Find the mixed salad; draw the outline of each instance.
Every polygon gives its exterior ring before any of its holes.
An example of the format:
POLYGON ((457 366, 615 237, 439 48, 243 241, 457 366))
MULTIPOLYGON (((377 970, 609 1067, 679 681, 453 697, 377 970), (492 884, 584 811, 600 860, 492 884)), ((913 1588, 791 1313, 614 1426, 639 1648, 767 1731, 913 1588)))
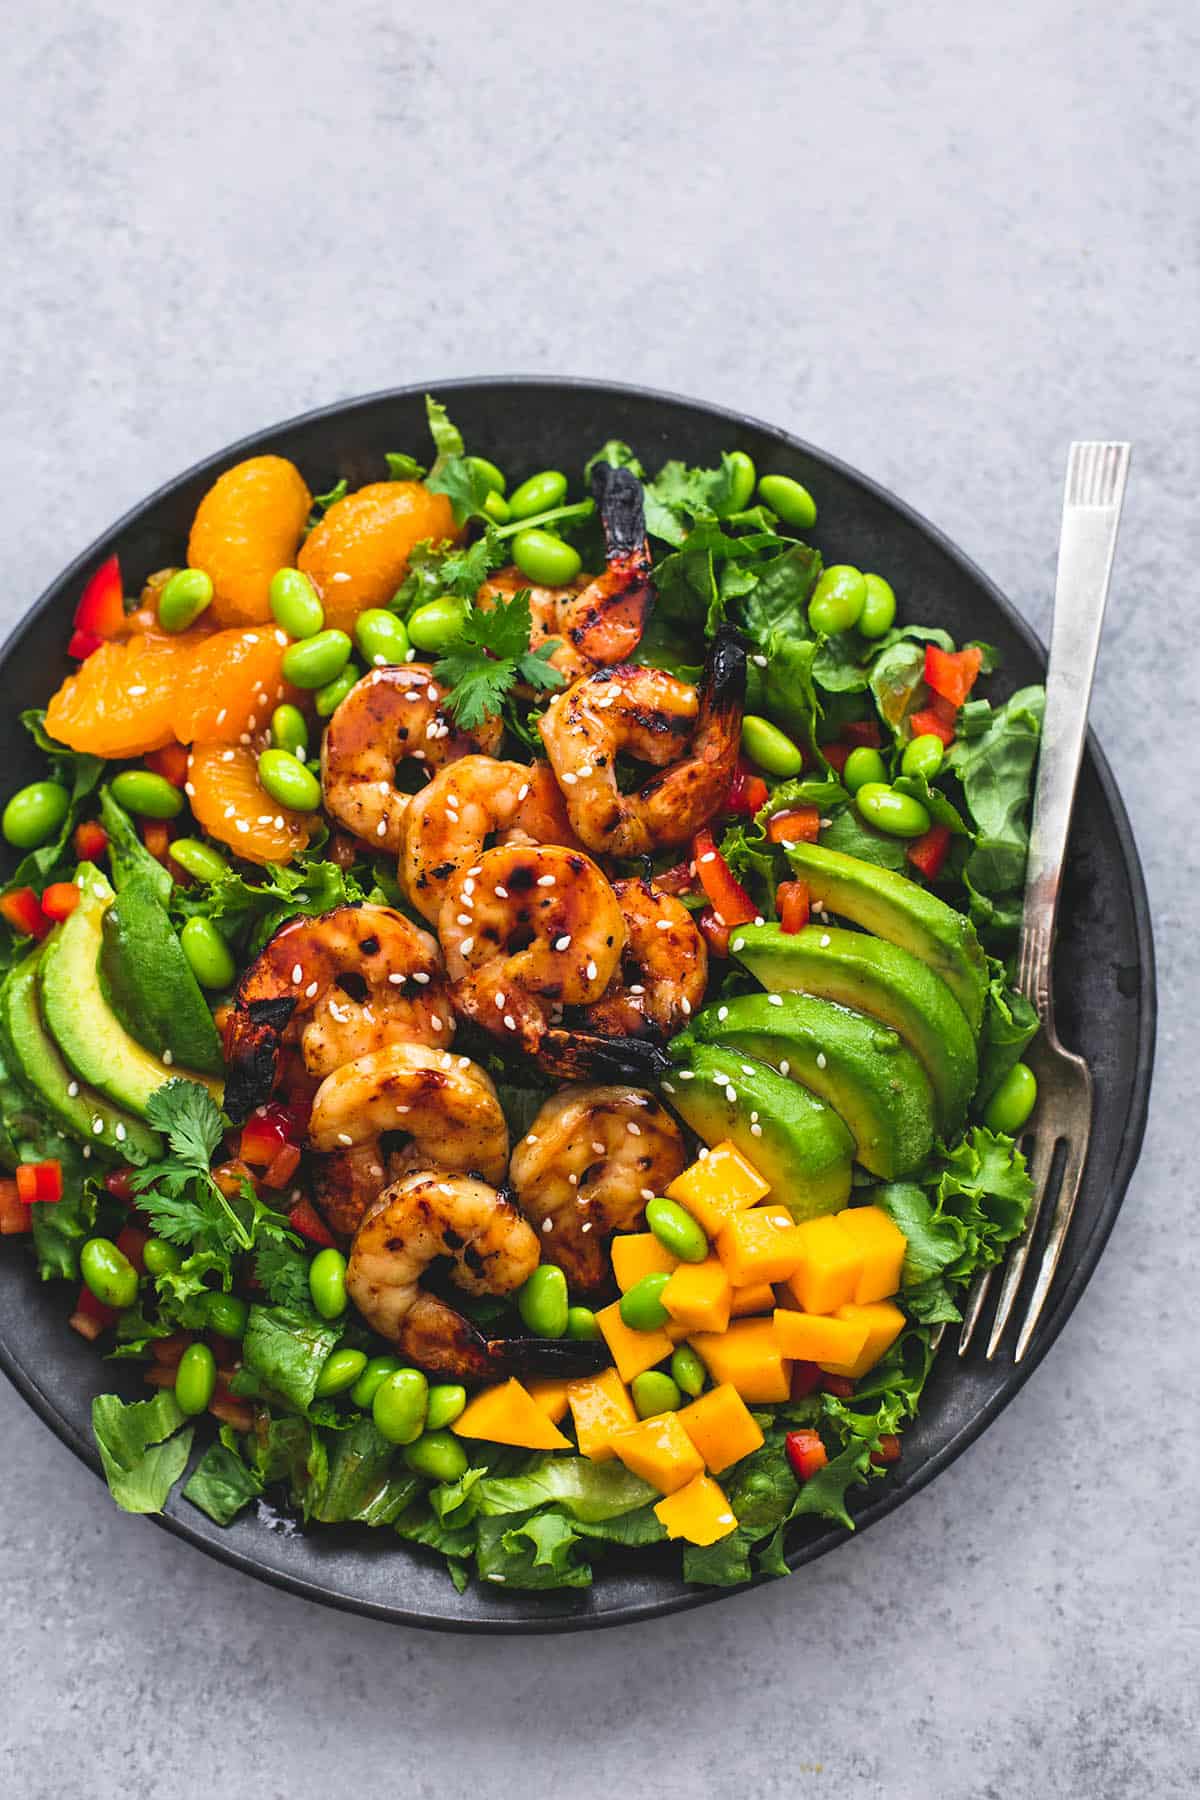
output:
POLYGON ((669 461, 650 478, 632 445, 604 443, 580 472, 535 471, 514 487, 430 399, 431 466, 397 451, 368 486, 311 494, 303 471, 270 454, 227 469, 202 499, 177 568, 98 567, 80 595, 66 680, 23 720, 46 766, 2 811, 15 865, 0 898, 0 1232, 75 1295, 69 1323, 123 1372, 92 1413, 110 1493, 128 1511, 159 1511, 173 1488, 223 1526, 253 1506, 284 1507, 307 1528, 355 1523, 442 1554, 458 1586, 585 1587, 602 1556, 678 1541, 686 1582, 727 1585, 785 1571, 789 1527, 806 1516, 851 1525, 850 1495, 888 1474, 965 1285, 1021 1231, 1031 1188, 1016 1142, 1037 1095, 1023 1052, 1037 1019, 1010 984, 1043 694, 1028 687, 998 705, 979 693, 996 653, 902 616, 887 578, 823 560, 808 540, 817 504, 802 484, 733 450, 710 469, 669 461))

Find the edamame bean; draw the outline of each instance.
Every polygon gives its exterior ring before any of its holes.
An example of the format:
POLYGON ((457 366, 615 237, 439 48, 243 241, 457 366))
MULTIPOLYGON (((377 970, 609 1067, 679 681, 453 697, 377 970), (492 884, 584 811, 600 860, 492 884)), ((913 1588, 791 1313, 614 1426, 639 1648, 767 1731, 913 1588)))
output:
POLYGON ((138 1275, 132 1264, 114 1242, 106 1237, 91 1237, 83 1244, 80 1254, 80 1267, 84 1282, 96 1298, 106 1305, 122 1310, 135 1304, 138 1288, 138 1275))
POLYGON ((201 569, 185 568, 174 572, 163 585, 158 597, 158 619, 163 629, 170 633, 181 633, 191 626, 211 604, 214 592, 212 580, 208 574, 201 569))
POLYGON ((686 1344, 678 1347, 673 1354, 670 1367, 672 1377, 681 1390, 690 1397, 696 1397, 703 1391, 707 1377, 705 1366, 696 1352, 686 1344))
POLYGON ((386 1354, 370 1358, 353 1388, 351 1398, 356 1405, 365 1410, 371 1406, 375 1395, 383 1381, 389 1376, 397 1372, 404 1366, 396 1356, 386 1354))
POLYGON ((899 793, 884 783, 869 782, 860 787, 855 797, 856 805, 861 816, 870 824, 890 835, 906 839, 922 837, 930 828, 931 822, 929 813, 921 803, 907 795, 899 793))
POLYGON ((797 529, 809 529, 815 524, 817 516, 816 504, 808 490, 799 482, 789 477, 775 474, 762 477, 758 484, 759 498, 785 523, 797 529))
POLYGON ((429 1432, 440 1431, 454 1422, 464 1411, 466 1403, 466 1389, 460 1384, 436 1384, 429 1389, 425 1429, 429 1432))
POLYGON ((376 1427, 387 1440, 396 1444, 412 1444, 424 1429, 427 1406, 428 1384, 424 1375, 418 1370, 406 1367, 386 1376, 376 1389, 372 1403, 372 1416, 376 1427))
POLYGON ((708 1239, 698 1222, 677 1202, 668 1198, 658 1197, 647 1203, 645 1215, 646 1222, 657 1241, 669 1252, 684 1262, 697 1263, 704 1261, 709 1251, 708 1239))
POLYGON ((25 786, 12 795, 4 809, 0 827, 6 840, 15 847, 26 850, 35 848, 53 839, 61 827, 69 811, 70 797, 66 787, 51 780, 41 780, 25 786))
POLYGON ((870 639, 882 637, 892 627, 896 612, 896 596, 890 584, 879 575, 867 573, 863 577, 866 592, 862 610, 856 625, 861 634, 870 639))
POLYGON ((322 689, 344 669, 352 651, 351 638, 344 632, 332 627, 292 644, 284 653, 280 665, 283 678, 295 686, 308 690, 322 689))
POLYGON ((581 558, 575 549, 551 532, 537 528, 530 528, 516 534, 513 540, 512 551, 514 563, 531 581, 540 586, 557 587, 571 582, 581 569, 581 558))
POLYGON ((490 492, 503 496, 507 487, 507 478, 495 463, 484 457, 477 455, 471 455, 467 459, 469 465, 485 482, 490 492))
POLYGON ((189 874, 197 879, 209 882, 218 881, 230 868, 225 859, 209 845, 197 838, 180 838, 172 841, 170 848, 171 857, 189 874))
POLYGON ((630 1330, 650 1331, 659 1329, 668 1321, 669 1315, 661 1300, 662 1291, 670 1278, 669 1272, 646 1275, 621 1297, 619 1309, 621 1319, 630 1330))
POLYGON ((752 713, 743 716, 741 742, 743 750, 757 765, 773 775, 784 777, 797 775, 803 767, 803 755, 800 749, 785 733, 764 717, 752 713))
POLYGON ((197 916, 187 920, 180 933, 180 942, 193 973, 201 986, 210 989, 222 989, 231 985, 235 972, 234 960, 225 940, 214 924, 207 918, 197 916))
POLYGON ((540 1264, 516 1294, 518 1311, 523 1321, 534 1335, 547 1338, 560 1338, 566 1333, 568 1314, 568 1293, 566 1277, 561 1269, 553 1264, 540 1264))
POLYGON ((346 1285, 347 1261, 342 1252, 332 1246, 320 1250, 309 1265, 309 1289, 314 1307, 323 1319, 332 1320, 341 1316, 348 1304, 346 1285))
POLYGON ((292 703, 282 703, 273 710, 270 723, 270 738, 272 747, 290 753, 301 761, 305 760, 308 747, 308 725, 303 713, 292 703))
POLYGON ((271 747, 260 754, 257 765, 259 781, 270 797, 286 808, 302 812, 313 812, 319 807, 321 799, 321 784, 315 775, 290 751, 271 747))
POLYGON ((222 1336, 235 1340, 243 1337, 248 1323, 249 1305, 244 1299, 236 1295, 212 1290, 205 1299, 205 1315, 208 1328, 222 1336))
POLYGON ((355 640, 369 667, 399 666, 406 661, 410 647, 408 633, 404 624, 396 614, 381 608, 369 608, 361 614, 355 624, 355 640))
POLYGON ((327 718, 331 716, 361 678, 361 670, 353 663, 348 663, 339 675, 317 691, 314 697, 314 705, 318 716, 327 718))
POLYGON ((182 1254, 178 1247, 160 1238, 150 1237, 143 1248, 143 1262, 147 1273, 153 1277, 164 1273, 178 1271, 182 1262, 182 1254))
POLYGON ((464 1475, 469 1465, 467 1454, 460 1440, 446 1430, 428 1430, 405 1449, 404 1459, 408 1467, 414 1472, 439 1482, 455 1482, 464 1475))
POLYGON ((519 520, 531 517, 560 505, 566 496, 568 484, 565 474, 554 470, 546 470, 533 475, 520 484, 508 498, 509 511, 512 519, 519 520))
POLYGON ((878 750, 865 746, 858 746, 850 752, 845 762, 842 779, 845 787, 853 794, 868 783, 887 784, 887 766, 878 750))
POLYGON ((443 654, 460 637, 465 614, 464 602, 450 595, 443 595, 422 605, 410 615, 407 628, 411 643, 418 649, 429 654, 443 654))
POLYGON ((736 450, 727 454, 726 460, 730 477, 730 491, 728 499, 719 509, 720 516, 726 516, 745 510, 754 492, 757 476, 755 464, 747 452, 736 450))
POLYGON ((573 1341, 587 1342, 598 1341, 602 1334, 594 1311, 586 1306, 576 1305, 568 1309, 566 1336, 573 1341))
POLYGON ((907 776, 922 777, 927 781, 932 781, 939 771, 944 760, 945 748, 941 739, 935 733, 926 733, 912 739, 904 750, 901 762, 902 773, 907 776))
POLYGON ((1034 1072, 1025 1062, 1017 1061, 1008 1072, 989 1101, 984 1112, 984 1122, 988 1130, 1016 1137, 1029 1119, 1037 1100, 1038 1084, 1034 1072))
POLYGON ((289 567, 278 570, 271 580, 269 591, 269 603, 274 620, 289 636, 298 641, 311 639, 323 630, 325 617, 322 603, 308 575, 299 569, 289 567))
POLYGON ((183 794, 163 776, 148 770, 135 769, 123 771, 112 779, 111 788, 113 798, 128 811, 141 816, 162 820, 173 818, 182 810, 183 794))
POLYGON ((344 1347, 333 1350, 323 1364, 317 1379, 315 1394, 318 1398, 329 1397, 343 1392, 355 1385, 367 1365, 366 1353, 358 1349, 344 1347))
POLYGON ((502 495, 494 491, 489 491, 483 503, 483 509, 486 514, 495 524, 500 525, 509 523, 511 518, 511 510, 509 504, 502 495))
POLYGON ((662 1371, 652 1370, 638 1374, 631 1383, 631 1396, 639 1418, 644 1419, 663 1413, 678 1410, 682 1403, 681 1389, 671 1376, 662 1371))
POLYGON ((177 1367, 174 1391, 180 1410, 187 1416, 195 1416, 205 1412, 213 1397, 216 1383, 216 1364, 213 1351, 206 1343, 191 1343, 184 1351, 177 1367))
POLYGON ((861 615, 866 597, 866 583, 860 571, 850 565, 834 565, 824 570, 817 583, 809 603, 808 618, 813 631, 826 635, 835 635, 853 627, 861 615))

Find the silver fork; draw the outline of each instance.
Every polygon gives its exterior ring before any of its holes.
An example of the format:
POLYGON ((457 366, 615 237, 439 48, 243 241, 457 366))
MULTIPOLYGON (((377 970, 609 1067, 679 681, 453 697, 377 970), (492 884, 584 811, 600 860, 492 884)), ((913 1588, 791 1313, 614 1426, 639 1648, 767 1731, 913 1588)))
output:
MULTIPOLYGON (((1042 1027, 1027 1056, 1038 1080, 1038 1100, 1025 1143, 1035 1190, 1026 1226, 1009 1250, 985 1358, 994 1358, 1015 1307, 1052 1176, 1061 1165, 1061 1177, 1044 1249, 1013 1358, 1021 1361, 1037 1328, 1066 1240, 1085 1165, 1093 1115, 1093 1086, 1087 1063, 1061 1046, 1055 1028, 1051 973, 1054 926, 1090 698, 1132 446, 1124 443, 1074 442, 1068 457, 1041 747, 1033 805, 1016 985, 1037 1010, 1042 1027)), ((994 1269, 979 1276, 966 1305, 958 1355, 967 1352, 988 1296, 994 1269)))

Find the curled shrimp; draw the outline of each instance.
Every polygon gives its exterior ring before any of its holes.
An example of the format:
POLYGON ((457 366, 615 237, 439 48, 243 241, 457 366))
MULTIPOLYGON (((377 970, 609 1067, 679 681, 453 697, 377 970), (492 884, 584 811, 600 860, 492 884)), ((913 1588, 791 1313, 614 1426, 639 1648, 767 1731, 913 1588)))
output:
POLYGON ((231 1117, 238 1120, 270 1096, 275 1080, 282 1046, 298 1043, 308 1073, 322 1077, 356 1057, 400 1041, 445 1047, 454 1037, 455 1019, 437 940, 391 907, 365 905, 339 907, 319 916, 296 918, 280 928, 244 973, 235 993, 226 1041, 228 1072, 225 1105, 231 1117))
POLYGON ((522 590, 528 590, 532 624, 529 646, 535 651, 549 640, 559 640, 548 661, 568 679, 630 658, 638 646, 653 597, 650 581, 651 559, 646 537, 641 484, 629 469, 599 462, 592 473, 592 485, 605 536, 606 568, 598 577, 582 577, 560 588, 532 586, 517 568, 506 568, 489 578, 480 589, 476 601, 484 610, 522 590))
POLYGON ((629 878, 612 884, 625 925, 625 941, 618 968, 601 998, 586 1009, 585 1020, 588 1029, 608 1035, 633 1035, 650 1030, 667 1037, 682 1029, 690 1015, 702 1004, 707 981, 708 962, 706 943, 687 907, 647 879, 629 878))
POLYGON ((733 629, 722 627, 712 642, 699 690, 660 669, 630 665, 594 671, 554 698, 538 725, 576 835, 593 852, 628 858, 687 841, 718 810, 735 772, 745 691, 746 655, 743 641, 733 629), (634 792, 621 793, 615 764, 621 751, 654 766, 656 772, 634 792))
POLYGON ((651 1093, 624 1086, 599 1085, 569 1088, 547 1100, 513 1151, 510 1167, 511 1187, 524 1213, 539 1228, 546 1257, 563 1268, 573 1292, 596 1294, 612 1280, 606 1245, 614 1232, 637 1229, 647 1204, 683 1171, 687 1157, 680 1128, 651 1093))
POLYGON ((366 1212, 349 1253, 346 1290, 368 1324, 424 1370, 466 1382, 522 1373, 581 1374, 595 1369, 607 1357, 602 1345, 519 1338, 488 1340, 455 1308, 422 1285, 432 1264, 447 1259, 451 1283, 473 1296, 511 1295, 527 1280, 540 1261, 539 1237, 511 1200, 481 1180, 426 1170, 413 1172, 385 1188, 366 1212))
POLYGON ((473 754, 443 769, 410 801, 399 862, 399 879, 412 905, 432 922, 438 922, 445 893, 458 873, 477 864, 488 842, 576 844, 559 787, 546 763, 529 765, 473 754))
POLYGON ((430 667, 416 663, 375 668, 358 682, 334 712, 324 734, 320 761, 325 809, 348 830, 377 850, 399 853, 409 796, 397 787, 398 770, 407 760, 431 774, 453 761, 475 753, 493 754, 499 747, 504 728, 500 717, 488 718, 472 733, 458 728, 443 703, 446 691, 435 681, 430 667))
POLYGON ((394 1043, 342 1065, 324 1079, 313 1100, 308 1139, 315 1151, 332 1153, 319 1175, 318 1196, 329 1222, 340 1232, 353 1231, 367 1203, 387 1182, 414 1168, 473 1173, 494 1184, 503 1180, 507 1168, 509 1141, 506 1121, 491 1078, 472 1060, 414 1043, 394 1043), (389 1141, 399 1133, 408 1140, 403 1146, 389 1141))

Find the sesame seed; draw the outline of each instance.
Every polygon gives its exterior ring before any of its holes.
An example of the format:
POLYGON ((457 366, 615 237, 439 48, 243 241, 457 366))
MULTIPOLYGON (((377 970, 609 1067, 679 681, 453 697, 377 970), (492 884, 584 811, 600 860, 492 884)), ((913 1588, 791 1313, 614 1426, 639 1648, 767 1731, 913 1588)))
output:
POLYGON ((115 1135, 118 1141, 124 1142, 128 1133, 123 1123, 118 1122, 115 1127, 115 1135))
POLYGON ((439 1032, 442 1028, 443 1022, 439 1015, 435 1014, 431 1015, 431 1027, 439 1032))
POLYGON ((779 1070, 780 1074, 786 1077, 790 1075, 790 1063, 787 1059, 783 1059, 780 1063, 779 1070))
POLYGON ((68 1083, 66 1091, 68 1096, 72 1098, 77 1097, 79 1093, 79 1083, 73 1080, 68 1083))
POLYGON ((753 923, 757 926, 762 926, 765 922, 763 915, 756 915, 753 923))
POLYGON ((816 1064, 819 1069, 825 1069, 827 1065, 827 1060, 824 1052, 818 1052, 816 1056, 816 1064))
POLYGON ((142 697, 147 691, 146 685, 135 685, 130 687, 127 691, 130 697, 142 697))
POLYGON ((415 982, 422 985, 428 984, 431 978, 427 972, 419 971, 414 971, 411 978, 415 982))
POLYGON ((104 1120, 100 1117, 95 1117, 92 1122, 92 1130, 95 1135, 101 1135, 104 1129, 104 1120))
POLYGON ((763 1129, 761 1125, 757 1123, 752 1123, 750 1127, 751 1136, 761 1137, 763 1133, 763 1129))
POLYGON ((282 829, 284 825, 284 820, 282 815, 276 815, 273 820, 274 826, 278 829, 282 829))
POLYGON ((311 998, 315 996, 318 990, 319 985, 318 981, 314 980, 306 986, 304 992, 306 997, 311 998))
POLYGON ((775 994, 769 994, 767 998, 769 1004, 779 1006, 783 1006, 783 999, 781 995, 775 994))
POLYGON ((674 1093, 675 1089, 673 1084, 664 1080, 661 1083, 663 1090, 669 1093, 674 1093))
POLYGON ((628 1133, 636 1137, 641 1136, 641 1127, 634 1121, 631 1120, 626 1122, 626 1128, 628 1133))
POLYGON ((718 1010, 718 1014, 717 1015, 719 1022, 724 1022, 728 1016, 728 1006, 721 1006, 718 1010))
POLYGON ((227 708, 222 708, 218 713, 216 717, 216 721, 217 726, 223 725, 227 717, 227 708))
POLYGON ((828 947, 831 941, 830 935, 826 933, 821 936, 820 941, 820 947, 828 947))
POLYGON ((386 819, 381 819, 376 828, 376 833, 377 837, 382 838, 386 835, 388 827, 386 819))
POLYGON ((644 995, 645 989, 642 984, 630 984, 628 991, 631 995, 638 996, 644 995))
POLYGON ((725 1090, 725 1097, 731 1104, 736 1102, 736 1092, 732 1085, 726 1085, 725 1090))
POLYGON ((461 913, 456 916, 456 922, 460 925, 469 925, 473 922, 470 913, 461 913))
POLYGON ((497 885, 494 890, 495 896, 504 899, 508 899, 508 890, 502 885, 497 885))
POLYGON ((598 969, 594 960, 589 960, 586 966, 586 976, 589 981, 594 981, 598 975, 598 969))
POLYGON ((435 703, 439 700, 440 696, 438 688, 435 685, 431 684, 426 687, 426 695, 429 700, 435 703))
POLYGON ((464 895, 469 896, 473 894, 475 887, 475 882, 474 878, 468 877, 463 881, 462 890, 464 895))
POLYGON ((470 955, 474 945, 474 936, 469 936, 463 939, 459 947, 460 954, 464 956, 470 955))
POLYGON ((301 963, 297 963, 293 966, 292 973, 292 984, 299 985, 303 979, 303 971, 301 963))
POLYGON ((531 1132, 527 1134, 525 1141, 529 1144, 537 1144, 540 1140, 537 1134, 531 1132))
POLYGON ((245 821, 240 819, 235 821, 237 830, 240 834, 247 835, 249 832, 249 824, 245 821))
POLYGON ((640 1197, 647 1201, 649 1201, 655 1198, 655 1194, 653 1189, 643 1187, 640 1191, 640 1197))
POLYGON ((239 734, 238 742, 244 746, 249 746, 251 742, 251 734, 247 731, 239 734))
POLYGON ((702 864, 706 864, 710 863, 716 859, 716 851, 709 851, 702 854, 698 860, 702 864))
POLYGON ((194 784, 187 780, 184 785, 185 794, 187 794, 189 798, 194 796, 195 792, 194 784))
POLYGON ((732 947, 735 952, 744 948, 745 942, 744 938, 738 938, 732 942, 732 947))
POLYGON ((577 1187, 580 1179, 578 1173, 572 1173, 568 1175, 568 1184, 574 1187, 577 1187))
POLYGON ((517 795, 518 802, 524 801, 527 797, 530 791, 530 784, 526 781, 519 789, 517 795))
POLYGON ((278 646, 282 648, 286 648, 289 641, 287 635, 281 630, 277 629, 274 634, 275 641, 278 646))
POLYGON ((564 951, 569 947, 571 940, 570 934, 564 934, 555 940, 554 945, 555 951, 564 951))
POLYGON ((586 1234, 592 1230, 592 1224, 590 1221, 586 1221, 580 1226, 581 1233, 586 1234))
POLYGON ((168 1067, 172 1065, 174 1061, 174 1055, 172 1051, 168 1049, 164 1049, 162 1053, 161 1059, 168 1067))
POLYGON ((574 785, 576 781, 576 774, 569 772, 563 772, 559 778, 562 784, 567 786, 574 785))
POLYGON ((760 653, 754 653, 750 660, 757 666, 764 669, 768 664, 768 660, 766 656, 760 653))
POLYGON ((536 879, 538 887, 553 887, 556 883, 556 877, 553 875, 545 875, 536 879))
POLYGON ((506 997, 502 992, 498 992, 494 998, 497 1009, 503 1011, 506 1001, 506 997))
POLYGON ((505 1014, 503 1020, 506 1029, 511 1030, 516 1030, 514 1017, 510 1014, 505 1014))
POLYGON ((553 1219, 548 1216, 543 1220, 541 1229, 542 1229, 544 1233, 551 1231, 553 1227, 553 1219))
POLYGON ((400 973, 392 972, 387 977, 389 983, 393 985, 402 985, 405 979, 404 975, 400 973))
POLYGON ((236 752, 231 748, 222 752, 220 756, 220 760, 227 763, 235 760, 236 756, 236 752))
POLYGON ((597 1155, 603 1155, 605 1148, 603 1143, 597 1140, 593 1140, 591 1146, 593 1152, 597 1155))

